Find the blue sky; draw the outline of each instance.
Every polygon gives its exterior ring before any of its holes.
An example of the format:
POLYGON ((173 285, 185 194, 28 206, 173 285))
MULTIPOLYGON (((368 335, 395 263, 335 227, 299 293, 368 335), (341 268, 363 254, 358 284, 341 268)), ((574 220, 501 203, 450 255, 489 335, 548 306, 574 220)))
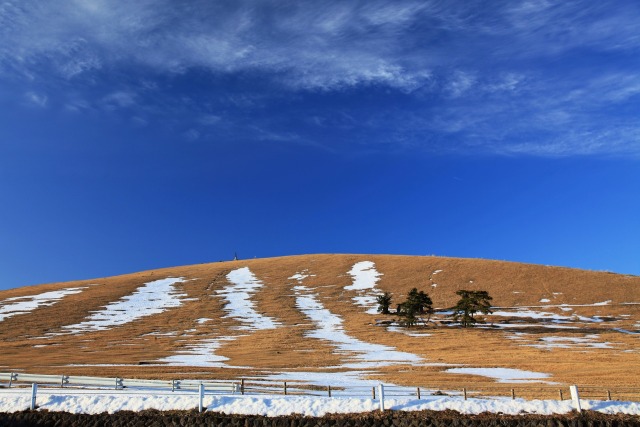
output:
POLYGON ((640 5, 635 1, 361 1, 230 1, 116 0, 24 1, 0 3, 0 288, 112 275, 154 268, 230 259, 234 252, 245 258, 312 253, 384 253, 488 258, 640 274, 640 32, 640 5))

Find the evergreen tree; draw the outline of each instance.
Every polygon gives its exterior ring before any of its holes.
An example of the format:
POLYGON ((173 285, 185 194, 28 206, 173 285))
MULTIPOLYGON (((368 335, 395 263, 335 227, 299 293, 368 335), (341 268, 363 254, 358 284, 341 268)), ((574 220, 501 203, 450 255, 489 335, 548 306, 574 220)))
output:
POLYGON ((398 315, 403 316, 404 320, 401 322, 407 326, 413 326, 417 321, 419 315, 428 314, 429 316, 433 313, 432 302, 431 298, 423 291, 418 291, 416 287, 409 292, 407 300, 398 306, 398 315))
POLYGON ((382 314, 390 314, 389 309, 391 305, 392 297, 391 293, 385 291, 383 295, 378 295, 376 298, 377 304, 378 302, 378 307, 377 311, 382 314))
POLYGON ((461 297, 453 309, 453 314, 451 315, 455 320, 460 322, 463 327, 470 327, 477 323, 484 323, 483 320, 475 318, 475 314, 479 312, 483 314, 488 314, 492 313, 491 308, 491 298, 486 291, 476 291, 460 290, 455 293, 461 297))

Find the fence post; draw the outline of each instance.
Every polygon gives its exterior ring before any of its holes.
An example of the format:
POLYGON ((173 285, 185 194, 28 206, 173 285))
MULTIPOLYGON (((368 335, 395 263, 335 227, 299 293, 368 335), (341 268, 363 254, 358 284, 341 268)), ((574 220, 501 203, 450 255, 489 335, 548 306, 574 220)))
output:
POLYGON ((465 388, 463 388, 463 393, 465 402, 467 399, 467 389, 465 388))
POLYGON ((203 412, 203 402, 205 390, 204 384, 200 382, 199 387, 199 412, 203 412))
POLYGON ((245 380, 243 379, 241 379, 241 383, 240 387, 241 395, 244 395, 245 393, 245 380))
POLYGON ((383 411, 385 410, 384 403, 384 386, 383 384, 379 384, 379 393, 380 411, 384 412, 383 411))
POLYGON ((376 399, 376 395, 375 386, 373 386, 372 389, 372 399, 374 400, 376 399))
POLYGON ((284 385, 284 394, 286 397, 287 393, 287 383, 285 380, 284 385))
POLYGON ((563 393, 562 389, 559 389, 559 393, 560 401, 561 401, 565 400, 563 398, 563 393))
POLYGON ((327 387, 328 395, 328 397, 332 397, 331 391, 331 387, 329 384, 327 387))
POLYGON ((417 399, 420 400, 421 398, 421 396, 420 387, 417 387, 417 399))
POLYGON ((15 374, 14 373, 10 373, 9 386, 10 389, 12 385, 12 381, 13 382, 15 378, 15 374))
POLYGON ((33 383, 32 386, 31 402, 30 407, 31 410, 35 410, 37 405, 36 406, 37 393, 37 389, 38 387, 36 383, 33 383))
POLYGON ((512 388, 511 391, 512 400, 515 400, 515 389, 512 388))
POLYGON ((579 412, 581 412, 582 411, 580 401, 578 389, 579 388, 575 385, 571 386, 570 387, 570 391, 572 400, 574 404, 575 409, 579 412))
POLYGON ((611 394, 610 390, 607 390, 607 400, 610 401, 612 400, 611 395, 611 394))

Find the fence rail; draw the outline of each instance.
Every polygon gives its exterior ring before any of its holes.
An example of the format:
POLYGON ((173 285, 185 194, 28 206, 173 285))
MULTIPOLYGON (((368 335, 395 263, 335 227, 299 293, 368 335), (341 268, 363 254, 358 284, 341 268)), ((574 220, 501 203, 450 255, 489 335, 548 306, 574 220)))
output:
POLYGON ((229 381, 169 380, 128 379, 118 378, 91 377, 85 376, 51 375, 46 375, 19 373, 0 373, 0 387, 5 385, 9 387, 25 384, 38 384, 42 386, 73 387, 82 387, 111 388, 118 390, 127 388, 134 389, 169 389, 173 391, 178 390, 199 390, 200 384, 204 385, 207 391, 233 394, 240 392, 240 387, 237 382, 229 381))
MULTIPOLYGON (((12 372, 14 373, 0 373, 0 387, 12 387, 36 384, 47 387, 79 387, 100 389, 131 390, 154 390, 198 392, 204 388, 208 394, 248 394, 252 395, 273 394, 300 396, 333 397, 349 397, 379 399, 382 391, 387 398, 408 398, 423 399, 429 396, 446 396, 470 398, 500 398, 509 397, 516 399, 566 400, 572 398, 568 388, 561 388, 556 386, 524 387, 514 387, 510 385, 482 386, 475 386, 468 388, 451 389, 443 391, 438 388, 430 387, 384 386, 384 391, 377 386, 315 385, 293 380, 281 381, 262 379, 221 380, 217 381, 188 379, 178 380, 159 380, 112 378, 59 375, 44 375, 12 372)), ((580 398, 592 400, 607 400, 640 401, 640 388, 580 386, 580 398)))

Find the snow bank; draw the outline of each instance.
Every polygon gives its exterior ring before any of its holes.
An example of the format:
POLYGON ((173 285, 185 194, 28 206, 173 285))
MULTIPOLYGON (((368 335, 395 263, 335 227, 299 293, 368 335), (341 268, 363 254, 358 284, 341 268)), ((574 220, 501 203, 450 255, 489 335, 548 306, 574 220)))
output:
POLYGON ((113 327, 120 326, 141 318, 161 313, 168 309, 180 306, 182 297, 186 297, 186 294, 179 293, 175 287, 176 283, 184 282, 184 278, 167 278, 146 283, 131 294, 105 306, 102 310, 95 312, 84 321, 77 324, 62 326, 71 333, 77 333, 107 330, 113 327))
MULTIPOLYGON (((357 413, 373 411, 379 409, 379 401, 368 398, 283 396, 279 395, 255 396, 233 396, 205 395, 204 402, 207 410, 229 414, 276 416, 289 415, 294 413, 309 416, 323 416, 330 413, 357 413)), ((96 393, 87 391, 64 391, 69 395, 62 395, 55 391, 40 389, 37 402, 41 410, 96 414, 104 412, 112 413, 123 410, 140 411, 149 409, 166 410, 187 410, 198 406, 198 396, 194 393, 170 393, 150 395, 127 392, 96 393)), ((386 409, 406 411, 435 410, 453 410, 466 414, 478 414, 484 412, 511 414, 515 415, 523 413, 548 415, 568 413, 574 409, 571 401, 543 400, 528 400, 507 398, 485 399, 471 398, 465 401, 462 397, 438 396, 426 396, 422 399, 408 398, 393 398, 385 399, 386 409)), ((634 415, 640 415, 640 403, 635 402, 599 401, 581 400, 582 408, 606 413, 622 413, 634 415)), ((0 390, 0 412, 15 412, 29 408, 30 390, 0 390)))
POLYGON ((75 288, 66 288, 56 291, 52 291, 30 296, 24 296, 8 298, 0 302, 0 322, 7 318, 12 317, 16 315, 28 313, 40 307, 53 305, 66 296, 79 293, 88 287, 77 287, 75 288))

